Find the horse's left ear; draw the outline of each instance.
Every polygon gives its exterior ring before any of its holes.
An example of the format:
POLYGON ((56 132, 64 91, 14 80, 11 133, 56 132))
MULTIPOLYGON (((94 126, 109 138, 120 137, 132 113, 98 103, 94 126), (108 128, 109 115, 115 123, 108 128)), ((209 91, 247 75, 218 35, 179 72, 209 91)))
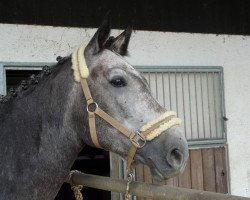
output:
POLYGON ((86 54, 91 55, 95 54, 99 52, 103 49, 106 42, 109 37, 110 31, 110 21, 109 12, 105 17, 101 25, 96 32, 92 38, 87 46, 86 45, 85 52, 86 54))
POLYGON ((132 27, 128 27, 127 29, 118 36, 116 38, 112 38, 111 44, 109 44, 110 46, 108 48, 113 51, 114 51, 119 54, 123 56, 127 55, 127 51, 131 35, 132 31, 132 27))

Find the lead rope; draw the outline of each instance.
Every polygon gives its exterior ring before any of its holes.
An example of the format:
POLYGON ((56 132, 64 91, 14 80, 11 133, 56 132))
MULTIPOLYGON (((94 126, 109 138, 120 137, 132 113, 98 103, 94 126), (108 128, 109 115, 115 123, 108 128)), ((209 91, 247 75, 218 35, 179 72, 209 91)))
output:
MULTIPOLYGON (((72 174, 76 172, 77 173, 81 173, 81 172, 77 170, 73 170, 71 171, 70 172, 68 178, 69 182, 71 186, 71 188, 74 194, 76 200, 83 200, 83 198, 81 190, 83 189, 83 185, 75 185, 72 180, 72 174)), ((131 198, 130 190, 130 186, 134 178, 134 176, 132 170, 128 173, 127 178, 127 180, 125 196, 125 200, 130 200, 131 198)))
POLYGON ((83 189, 83 185, 77 185, 73 184, 72 179, 71 181, 72 177, 72 174, 76 172, 79 173, 81 172, 77 170, 73 170, 71 171, 70 172, 68 178, 69 182, 71 186, 71 188, 74 194, 76 200, 83 200, 83 198, 81 190, 83 189))

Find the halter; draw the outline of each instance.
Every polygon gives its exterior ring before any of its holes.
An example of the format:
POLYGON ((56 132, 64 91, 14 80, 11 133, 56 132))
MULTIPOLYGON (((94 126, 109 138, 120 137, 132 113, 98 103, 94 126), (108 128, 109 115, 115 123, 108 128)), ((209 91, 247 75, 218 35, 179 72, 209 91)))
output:
POLYGON ((91 95, 87 81, 89 75, 89 71, 86 64, 84 57, 84 53, 85 46, 83 45, 73 52, 72 57, 72 67, 74 71, 74 77, 75 81, 80 82, 82 87, 85 98, 87 102, 87 109, 89 121, 89 128, 92 141, 97 148, 102 148, 98 140, 96 132, 95 119, 95 115, 97 115, 107 122, 122 133, 128 138, 129 138, 132 144, 128 152, 127 161, 127 167, 128 171, 131 170, 131 166, 135 155, 138 148, 143 148, 147 142, 152 140, 160 135, 162 132, 167 130, 174 126, 181 124, 181 119, 177 118, 175 112, 169 111, 163 114, 157 118, 149 122, 145 125, 138 131, 135 132, 129 129, 108 114, 100 108, 99 108, 98 104, 94 101, 91 95))

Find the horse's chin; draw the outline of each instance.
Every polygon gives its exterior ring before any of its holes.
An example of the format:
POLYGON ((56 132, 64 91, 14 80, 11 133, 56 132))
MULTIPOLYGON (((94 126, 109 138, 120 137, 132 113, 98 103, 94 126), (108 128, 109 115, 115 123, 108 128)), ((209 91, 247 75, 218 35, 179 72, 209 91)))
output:
POLYGON ((165 181, 178 175, 180 173, 178 172, 177 172, 169 174, 165 174, 161 173, 158 169, 154 168, 152 169, 150 169, 151 174, 153 179, 157 181, 161 181, 159 182, 165 181))

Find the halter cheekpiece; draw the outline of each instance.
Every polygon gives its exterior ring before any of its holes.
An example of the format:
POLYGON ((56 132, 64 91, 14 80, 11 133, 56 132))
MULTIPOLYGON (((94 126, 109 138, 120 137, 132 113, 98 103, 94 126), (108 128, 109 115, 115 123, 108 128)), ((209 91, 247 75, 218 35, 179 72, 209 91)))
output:
POLYGON ((75 81, 80 82, 82 87, 85 98, 87 102, 87 109, 89 120, 89 127, 91 138, 95 146, 99 148, 102 148, 99 143, 98 138, 96 132, 95 119, 95 115, 97 115, 107 122, 122 133, 129 138, 132 144, 129 150, 127 158, 127 169, 130 170, 134 157, 138 148, 143 148, 147 142, 152 140, 161 134, 162 132, 167 130, 174 126, 181 124, 181 119, 176 117, 176 113, 172 111, 168 111, 157 118, 149 122, 145 125, 138 131, 135 132, 129 129, 108 114, 101 109, 98 105, 93 99, 91 95, 87 81, 89 75, 89 71, 86 64, 84 57, 84 52, 85 46, 83 45, 73 52, 72 57, 72 67, 74 71, 74 77, 75 81))

